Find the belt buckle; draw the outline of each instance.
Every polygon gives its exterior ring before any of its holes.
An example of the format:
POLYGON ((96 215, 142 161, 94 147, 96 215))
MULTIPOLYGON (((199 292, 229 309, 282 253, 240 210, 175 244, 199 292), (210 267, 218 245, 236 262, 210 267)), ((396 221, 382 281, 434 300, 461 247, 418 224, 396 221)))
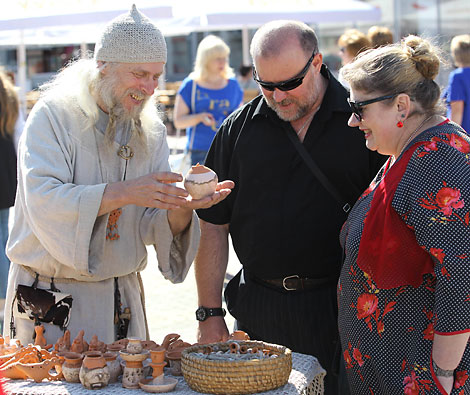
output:
POLYGON ((282 281, 283 288, 288 291, 293 291, 298 290, 295 288, 290 288, 286 286, 286 281, 289 279, 300 279, 299 275, 293 275, 285 277, 282 281))

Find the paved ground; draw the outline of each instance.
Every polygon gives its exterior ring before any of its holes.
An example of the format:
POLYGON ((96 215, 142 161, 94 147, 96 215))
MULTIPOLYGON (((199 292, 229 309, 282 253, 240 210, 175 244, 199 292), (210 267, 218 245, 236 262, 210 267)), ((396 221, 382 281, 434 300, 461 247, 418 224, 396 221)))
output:
MULTIPOLYGON (((150 334, 150 338, 160 344, 165 335, 169 333, 176 333, 180 334, 182 339, 188 342, 192 343, 196 342, 197 322, 195 318, 195 311, 198 307, 196 285, 193 268, 191 267, 187 277, 183 283, 179 284, 173 284, 164 278, 158 270, 155 255, 152 251, 153 247, 149 250, 149 262, 148 266, 142 273, 146 298, 146 307, 150 334)), ((240 265, 233 250, 231 250, 226 278, 226 282, 239 271, 240 265)), ((233 327, 234 319, 227 312, 226 321, 230 331, 233 327)))

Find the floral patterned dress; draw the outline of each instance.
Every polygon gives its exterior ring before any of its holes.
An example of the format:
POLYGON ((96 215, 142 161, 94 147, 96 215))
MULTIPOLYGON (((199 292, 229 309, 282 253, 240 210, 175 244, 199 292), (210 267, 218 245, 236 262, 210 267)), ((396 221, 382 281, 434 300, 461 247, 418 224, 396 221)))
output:
MULTIPOLYGON (((470 331, 470 138, 455 123, 447 122, 430 129, 418 136, 392 167, 390 159, 355 205, 341 233, 341 241, 346 255, 338 286, 339 322, 342 350, 352 394, 446 394, 438 382, 431 365, 431 356, 434 333, 451 335, 470 331), (382 188, 393 168, 403 168, 393 189, 382 188), (382 230, 371 232, 370 223, 374 220, 384 224, 382 230), (389 218, 393 213, 401 224, 389 225, 389 218), (385 199, 377 199, 373 202, 374 196, 382 192, 385 199), (374 258, 370 262, 362 263, 369 254, 374 258)), ((467 347, 456 371, 453 394, 470 394, 470 347, 467 347)))

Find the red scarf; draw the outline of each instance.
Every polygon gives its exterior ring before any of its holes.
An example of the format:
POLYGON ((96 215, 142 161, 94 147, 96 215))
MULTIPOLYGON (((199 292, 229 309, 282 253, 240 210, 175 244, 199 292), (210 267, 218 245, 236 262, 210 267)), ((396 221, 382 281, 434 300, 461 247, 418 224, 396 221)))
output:
MULTIPOLYGON (((357 261, 358 266, 371 277, 379 289, 390 289, 410 285, 416 288, 422 284, 424 274, 433 273, 434 265, 430 256, 417 242, 414 232, 404 221, 392 206, 392 201, 398 185, 402 178, 412 154, 423 142, 418 142, 405 152, 400 160, 393 165, 385 175, 375 190, 370 209, 364 221, 364 227, 360 243, 357 261)), ((387 164, 388 169, 390 162, 390 158, 387 164)))

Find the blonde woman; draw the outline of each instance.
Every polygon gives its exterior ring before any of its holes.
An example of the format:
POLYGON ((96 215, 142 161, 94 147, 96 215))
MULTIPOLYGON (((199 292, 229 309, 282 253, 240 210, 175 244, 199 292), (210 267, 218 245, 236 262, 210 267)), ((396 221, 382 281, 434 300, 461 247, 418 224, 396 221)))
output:
POLYGON ((230 49, 224 41, 214 35, 209 35, 200 42, 197 51, 194 70, 183 82, 176 97, 174 113, 174 124, 176 128, 186 128, 188 139, 185 150, 191 152, 191 164, 203 163, 208 150, 219 127, 227 116, 242 104, 243 98, 243 92, 236 79, 233 71, 228 64, 230 49))

